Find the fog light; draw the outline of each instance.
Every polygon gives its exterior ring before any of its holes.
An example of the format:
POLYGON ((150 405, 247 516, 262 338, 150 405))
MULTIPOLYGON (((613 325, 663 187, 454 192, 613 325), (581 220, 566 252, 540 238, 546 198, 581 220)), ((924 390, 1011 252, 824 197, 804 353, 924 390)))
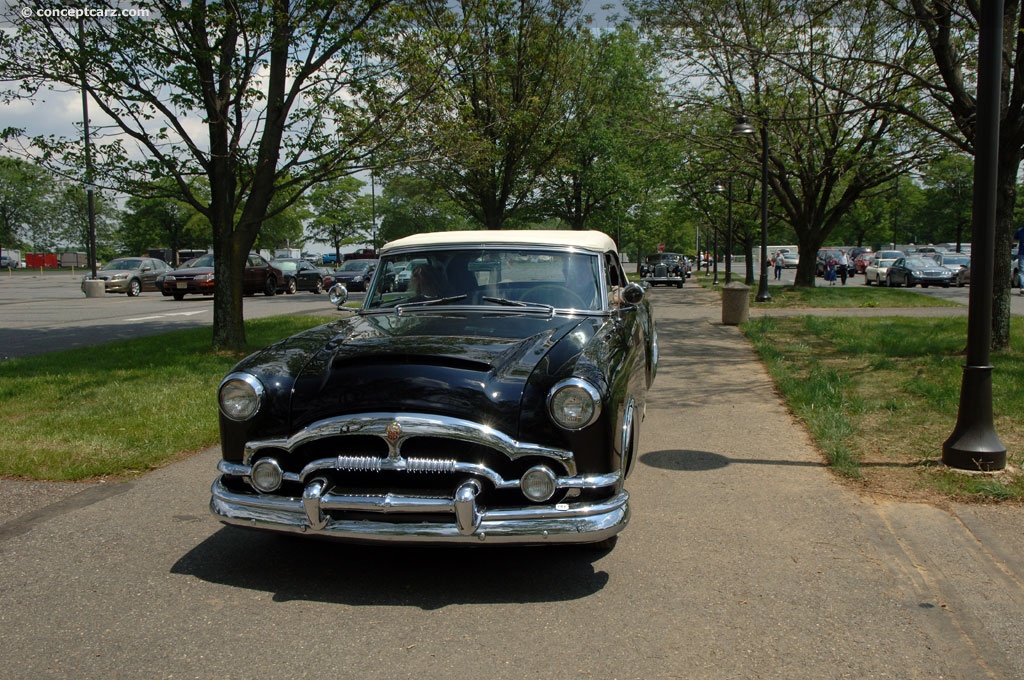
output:
POLYGON ((521 489, 526 497, 535 502, 545 502, 553 496, 557 487, 555 474, 545 466, 535 466, 527 471, 523 476, 520 482, 521 489))
POLYGON ((251 482, 254 488, 263 493, 269 493, 275 491, 280 487, 283 477, 283 473, 281 468, 277 461, 271 458, 262 459, 253 465, 250 475, 251 482))

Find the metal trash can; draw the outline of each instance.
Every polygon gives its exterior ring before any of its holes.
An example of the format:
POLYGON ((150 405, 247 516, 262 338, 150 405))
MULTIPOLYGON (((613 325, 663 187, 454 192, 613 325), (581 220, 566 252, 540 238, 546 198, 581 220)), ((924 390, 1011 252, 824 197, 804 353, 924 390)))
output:
POLYGON ((722 303, 722 324, 727 325, 736 325, 745 322, 749 319, 749 295, 750 287, 744 284, 733 282, 721 287, 722 303))

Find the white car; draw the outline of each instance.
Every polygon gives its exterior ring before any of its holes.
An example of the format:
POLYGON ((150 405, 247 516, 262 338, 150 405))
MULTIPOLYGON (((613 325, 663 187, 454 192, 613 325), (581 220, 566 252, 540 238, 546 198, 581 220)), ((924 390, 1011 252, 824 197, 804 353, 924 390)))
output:
POLYGON ((875 283, 881 286, 886 284, 886 277, 889 267, 897 260, 905 256, 902 251, 894 250, 883 250, 876 253, 871 257, 865 270, 865 283, 868 285, 875 283))

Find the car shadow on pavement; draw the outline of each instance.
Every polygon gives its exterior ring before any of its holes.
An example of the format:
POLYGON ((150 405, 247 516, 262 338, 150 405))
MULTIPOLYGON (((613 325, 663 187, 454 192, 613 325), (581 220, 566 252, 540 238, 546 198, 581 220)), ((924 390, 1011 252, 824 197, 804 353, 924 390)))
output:
POLYGON ((827 467, 825 462, 775 459, 737 459, 706 451, 686 450, 663 450, 649 452, 641 455, 640 460, 643 464, 661 469, 693 472, 694 471, 706 471, 724 468, 732 464, 745 464, 798 467, 827 467))
POLYGON ((608 553, 584 546, 549 546, 527 547, 503 546, 396 547, 353 544, 223 527, 175 562, 170 573, 192 576, 211 583, 271 593, 274 601, 310 601, 358 606, 412 606, 431 611, 453 605, 571 601, 593 595, 609 582, 608 572, 596 571, 592 562, 608 553))

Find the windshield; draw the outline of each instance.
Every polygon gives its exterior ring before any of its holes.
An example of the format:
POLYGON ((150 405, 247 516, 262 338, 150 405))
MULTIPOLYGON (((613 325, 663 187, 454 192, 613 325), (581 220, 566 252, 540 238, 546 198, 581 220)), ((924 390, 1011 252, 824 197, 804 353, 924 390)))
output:
POLYGON ((214 257, 213 253, 207 253, 182 266, 195 267, 214 267, 214 257))
POLYGON ((141 260, 137 259, 120 259, 112 261, 105 266, 103 270, 130 270, 139 269, 141 265, 141 260))
POLYGON ((441 304, 556 308, 600 311, 604 307, 601 295, 601 260, 596 254, 509 246, 504 248, 475 248, 409 251, 382 257, 365 304, 365 309, 389 308, 412 304, 424 305, 441 304), (397 285, 394 272, 398 266, 407 266, 411 273, 407 284, 397 285))
POLYGON ((343 263, 343 264, 337 271, 364 271, 370 268, 373 261, 371 260, 350 260, 343 263))

